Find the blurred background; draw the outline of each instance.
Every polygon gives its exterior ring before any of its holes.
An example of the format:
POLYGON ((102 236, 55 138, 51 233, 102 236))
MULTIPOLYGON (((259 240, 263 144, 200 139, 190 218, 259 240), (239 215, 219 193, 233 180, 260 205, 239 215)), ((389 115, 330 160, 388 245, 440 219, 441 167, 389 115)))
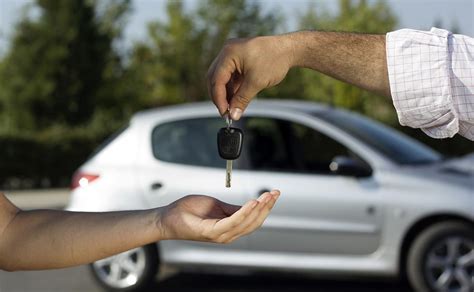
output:
MULTIPOLYGON (((171 1, 157 0, 81 0, 67 1, 45 0, 0 0, 0 190, 9 190, 10 198, 22 208, 64 208, 69 198, 69 187, 73 173, 105 139, 128 123, 131 116, 141 110, 185 103, 208 100, 205 77, 209 65, 227 39, 279 33, 307 29, 385 34, 390 31, 405 27, 427 30, 435 26, 474 37, 474 0, 392 0, 382 1, 320 0, 270 1, 234 0, 171 1)), ((474 152, 473 143, 459 136, 443 140, 431 139, 420 131, 400 126, 391 101, 309 70, 293 69, 279 86, 261 92, 257 98, 288 99, 313 101, 357 112, 388 125, 420 141, 448 157, 458 157, 474 152)), ((177 274, 172 270, 165 269, 160 272, 159 290, 164 291, 313 291, 315 286, 321 291, 411 291, 405 284, 355 280, 345 281, 308 279, 295 275, 280 276, 276 280, 274 275, 213 275, 177 274)), ((87 274, 87 266, 53 271, 8 273, 0 271, 0 291, 102 291, 87 274)))
MULTIPOLYGON (((226 39, 278 33, 303 29, 335 30, 371 33, 384 33, 402 27, 425 29, 435 26, 470 35, 474 35, 473 12, 473 0, 439 1, 269 1, 233 0, 180 1, 122 0, 108 1, 0 0, 0 150, 0 188, 8 189, 64 187, 69 185, 72 173, 106 137, 125 124, 133 113, 142 109, 209 99, 204 80, 208 66, 226 39)), ((460 137, 441 141, 429 138, 420 131, 399 126, 391 101, 309 70, 293 69, 282 84, 259 94, 259 98, 278 98, 312 100, 356 111, 401 130, 449 156, 458 156, 472 151, 472 144, 460 137)))

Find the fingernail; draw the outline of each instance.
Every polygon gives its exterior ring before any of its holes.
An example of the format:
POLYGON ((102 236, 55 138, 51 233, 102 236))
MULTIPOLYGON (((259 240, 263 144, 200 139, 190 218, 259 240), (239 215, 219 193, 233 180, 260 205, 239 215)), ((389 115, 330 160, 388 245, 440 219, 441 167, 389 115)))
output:
POLYGON ((234 108, 230 110, 230 115, 232 119, 236 121, 240 119, 242 115, 242 110, 238 108, 234 108))

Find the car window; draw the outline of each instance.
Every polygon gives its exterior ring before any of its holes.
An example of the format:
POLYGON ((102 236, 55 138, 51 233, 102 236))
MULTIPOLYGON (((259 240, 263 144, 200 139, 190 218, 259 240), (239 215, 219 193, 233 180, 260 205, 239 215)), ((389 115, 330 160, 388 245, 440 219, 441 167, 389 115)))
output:
POLYGON ((443 156, 419 142, 389 127, 354 113, 337 110, 338 111, 330 111, 319 113, 314 113, 315 116, 326 121, 332 125, 337 127, 368 145, 373 149, 395 162, 402 165, 427 164, 441 161, 443 156))
POLYGON ((244 118, 245 136, 244 149, 248 157, 248 163, 247 168, 254 170, 280 171, 312 173, 330 174, 329 165, 336 156, 347 156, 361 160, 345 146, 324 134, 302 124, 284 120, 256 117, 244 118))
POLYGON ((289 151, 287 147, 287 140, 281 127, 281 121, 272 119, 254 117, 256 118, 244 118, 244 143, 243 148, 247 156, 247 165, 245 168, 256 170, 290 171, 294 168, 293 161, 289 155, 289 151))
POLYGON ((292 151, 296 154, 295 157, 301 171, 311 173, 330 173, 329 165, 336 156, 343 156, 350 157, 354 156, 346 147, 326 135, 306 126, 300 124, 292 123, 291 126, 291 132, 293 136, 293 146, 292 151))
POLYGON ((219 129, 225 125, 221 118, 197 118, 170 122, 159 125, 152 131, 152 147, 155 158, 163 161, 182 164, 211 167, 225 167, 225 161, 218 156, 216 136, 219 129))

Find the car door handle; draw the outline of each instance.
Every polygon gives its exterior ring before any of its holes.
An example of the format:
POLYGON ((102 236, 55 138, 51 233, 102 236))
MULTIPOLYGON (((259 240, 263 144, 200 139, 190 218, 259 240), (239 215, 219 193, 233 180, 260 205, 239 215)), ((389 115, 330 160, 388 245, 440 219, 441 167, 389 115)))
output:
POLYGON ((262 189, 258 192, 256 196, 257 198, 262 194, 266 192, 270 192, 270 190, 265 188, 263 189, 262 189))
POLYGON ((153 183, 151 185, 151 190, 157 190, 161 188, 162 188, 163 185, 161 184, 163 183, 157 182, 153 183))

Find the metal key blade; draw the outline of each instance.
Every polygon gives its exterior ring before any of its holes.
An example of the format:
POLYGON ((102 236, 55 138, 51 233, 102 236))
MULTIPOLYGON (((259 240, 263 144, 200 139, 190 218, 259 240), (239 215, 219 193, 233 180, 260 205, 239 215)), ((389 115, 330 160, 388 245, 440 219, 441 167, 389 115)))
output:
POLYGON ((226 163, 226 188, 230 188, 231 187, 231 183, 232 165, 232 160, 227 160, 226 163))

